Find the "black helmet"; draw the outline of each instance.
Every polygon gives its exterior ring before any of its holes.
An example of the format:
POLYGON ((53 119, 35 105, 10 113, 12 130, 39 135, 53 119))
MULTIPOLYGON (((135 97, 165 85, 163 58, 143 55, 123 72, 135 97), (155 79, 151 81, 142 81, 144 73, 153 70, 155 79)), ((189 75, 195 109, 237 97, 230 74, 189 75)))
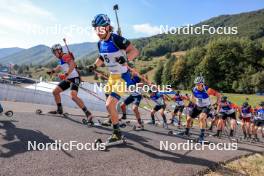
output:
POLYGON ((261 101, 259 105, 262 106, 264 106, 264 101, 261 101))
POLYGON ((227 100, 227 96, 222 96, 221 98, 221 102, 226 102, 227 100))
POLYGON ((248 107, 249 106, 248 102, 244 102, 243 105, 243 107, 248 107))

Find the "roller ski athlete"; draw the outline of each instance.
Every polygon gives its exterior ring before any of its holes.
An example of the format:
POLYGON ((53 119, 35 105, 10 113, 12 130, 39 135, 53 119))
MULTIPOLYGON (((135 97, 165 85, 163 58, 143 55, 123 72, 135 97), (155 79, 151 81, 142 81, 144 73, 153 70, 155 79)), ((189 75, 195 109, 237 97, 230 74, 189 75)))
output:
MULTIPOLYGON (((123 114, 121 119, 125 120, 126 118, 127 120, 126 113, 126 106, 133 103, 133 104, 132 108, 137 120, 137 124, 138 123, 135 127, 136 129, 143 130, 144 128, 144 126, 141 119, 139 111, 139 106, 142 99, 142 95, 140 91, 135 90, 135 91, 130 94, 124 101, 121 105, 121 109, 123 114)), ((131 72, 132 76, 133 85, 135 85, 140 86, 140 82, 141 80, 139 76, 135 73, 131 72)))
POLYGON ((231 125, 229 136, 232 137, 234 136, 234 131, 236 128, 237 121, 236 120, 236 111, 237 105, 234 104, 229 101, 228 102, 228 97, 224 96, 222 96, 218 106, 217 111, 219 118, 217 124, 217 132, 215 136, 217 137, 221 137, 221 135, 226 124, 226 121, 230 119, 230 127, 231 125))
POLYGON ((244 140, 251 140, 251 120, 253 119, 253 115, 254 111, 252 107, 247 103, 249 102, 244 102, 242 106, 240 107, 239 111, 240 113, 241 125, 244 136, 244 140))
POLYGON ((118 35, 113 33, 113 28, 110 24, 110 20, 108 16, 104 14, 99 14, 92 20, 92 25, 96 32, 100 40, 99 40, 98 44, 99 56, 93 65, 88 68, 91 72, 95 70, 104 64, 108 69, 110 73, 105 92, 107 97, 106 102, 106 108, 111 117, 111 122, 113 126, 113 134, 108 138, 108 143, 110 143, 122 140, 122 134, 119 127, 119 121, 118 112, 116 108, 118 102, 123 95, 127 86, 131 85, 132 83, 130 72, 128 71, 127 62, 132 60, 139 55, 138 50, 133 46, 129 40, 118 35))
POLYGON ((192 125, 192 121, 193 119, 198 117, 199 121, 200 133, 197 143, 202 143, 206 141, 204 140, 205 134, 206 122, 210 109, 211 104, 210 97, 208 96, 212 95, 215 96, 219 99, 220 98, 220 94, 216 91, 212 89, 207 87, 204 83, 205 82, 204 77, 200 76, 195 79, 194 84, 196 84, 196 86, 192 89, 191 102, 194 98, 194 104, 191 104, 192 108, 187 115, 187 123, 185 131, 180 134, 183 135, 190 136, 190 129, 192 125))
POLYGON ((58 76, 61 80, 61 81, 56 88, 52 92, 54 96, 56 104, 57 104, 57 110, 51 111, 48 113, 53 114, 63 114, 63 108, 61 102, 61 98, 60 93, 70 88, 71 90, 71 98, 83 111, 87 118, 87 120, 83 118, 83 122, 87 122, 88 126, 93 124, 91 112, 87 109, 84 103, 80 97, 78 97, 78 91, 81 80, 80 81, 80 76, 76 68, 76 63, 75 63, 73 58, 74 58, 72 53, 64 53, 61 45, 60 44, 56 44, 52 46, 51 50, 52 52, 59 61, 58 66, 50 71, 46 72, 51 76, 56 73, 59 73, 58 76))
POLYGON ((149 123, 153 125, 157 124, 155 122, 155 113, 159 111, 161 116, 162 116, 163 120, 163 127, 166 129, 168 129, 167 119, 165 113, 164 113, 166 108, 165 97, 162 93, 157 91, 158 90, 154 91, 151 91, 151 90, 149 91, 150 95, 150 99, 155 102, 155 106, 154 107, 151 111, 151 123, 149 123))
POLYGON ((259 107, 256 109, 254 119, 253 133, 254 137, 252 140, 258 142, 259 142, 258 133, 258 129, 260 128, 262 132, 264 130, 262 129, 264 126, 264 101, 262 101, 261 103, 260 101, 259 107))
POLYGON ((180 91, 177 91, 174 96, 173 99, 175 102, 175 107, 173 113, 172 111, 172 116, 170 124, 178 123, 178 128, 182 127, 181 126, 182 117, 182 113, 184 109, 184 100, 188 99, 189 98, 180 94, 180 91), (175 116, 177 115, 178 117, 178 121, 175 116))

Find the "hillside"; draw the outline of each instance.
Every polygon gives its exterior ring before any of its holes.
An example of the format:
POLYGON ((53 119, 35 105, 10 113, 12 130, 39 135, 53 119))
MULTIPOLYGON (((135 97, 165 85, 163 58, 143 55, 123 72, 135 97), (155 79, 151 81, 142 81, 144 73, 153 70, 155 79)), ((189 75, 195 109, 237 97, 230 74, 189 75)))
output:
POLYGON ((255 11, 232 15, 223 15, 206 20, 195 25, 195 26, 208 25, 216 27, 223 26, 231 27, 236 25, 238 28, 238 35, 226 35, 228 36, 220 35, 190 35, 176 34, 178 35, 172 34, 161 34, 150 37, 133 40, 134 44, 141 50, 142 57, 148 57, 161 56, 169 52, 182 51, 198 46, 203 46, 207 44, 210 40, 218 38, 229 37, 243 37, 247 38, 251 40, 263 41, 264 37, 264 9, 255 11))
POLYGON ((13 48, 4 48, 0 49, 0 58, 2 58, 13 54, 21 51, 24 50, 24 49, 16 47, 11 47, 13 48))
MULTIPOLYGON (((30 65, 28 64, 39 65, 37 64, 45 65, 51 61, 52 61, 53 56, 49 47, 44 45, 38 45, 31 48, 22 50, 8 56, 0 58, 0 63, 3 64, 13 63, 18 65, 25 64, 30 65)), ((87 42, 85 43, 75 44, 69 45, 70 50, 73 52, 77 60, 87 56, 94 52, 96 49, 96 44, 94 43, 87 42)), ((64 48, 65 53, 67 51, 65 47, 64 48)))

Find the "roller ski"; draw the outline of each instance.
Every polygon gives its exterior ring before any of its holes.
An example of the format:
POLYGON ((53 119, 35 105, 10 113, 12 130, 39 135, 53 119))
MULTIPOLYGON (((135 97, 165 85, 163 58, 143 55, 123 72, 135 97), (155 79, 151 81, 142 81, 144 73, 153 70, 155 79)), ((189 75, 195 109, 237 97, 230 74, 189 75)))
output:
POLYGON ((36 112, 37 115, 46 115, 60 117, 64 118, 68 118, 69 116, 69 114, 67 113, 63 113, 63 111, 58 110, 54 111, 50 111, 46 113, 42 113, 44 112, 40 109, 37 109, 36 112))
POLYGON ((133 125, 132 127, 133 131, 143 131, 144 129, 144 125, 142 124, 143 125, 138 124, 137 125, 133 125))
POLYGON ((100 122, 102 126, 110 127, 112 124, 111 120, 109 119, 108 119, 104 121, 103 122, 99 121, 100 122))
MULTIPOLYGON (((126 144, 126 138, 123 136, 122 136, 120 131, 116 132, 115 132, 106 140, 105 145, 105 149, 110 148, 108 147, 124 144, 126 144)), ((102 139, 98 138, 100 139, 96 139, 95 142, 96 145, 101 145, 99 144, 103 143, 102 139)))
POLYGON ((13 111, 9 110, 10 111, 7 111, 3 113, 4 112, 0 113, 2 116, 3 114, 7 117, 12 117, 13 115, 13 111))
POLYGON ((86 118, 82 119, 82 122, 83 124, 88 126, 89 127, 101 127, 102 125, 100 120, 97 121, 99 122, 95 122, 91 119, 84 119, 86 118))
POLYGON ((4 114, 4 115, 8 117, 12 117, 13 115, 13 111, 9 110, 5 112, 4 111, 4 110, 1 104, 0 105, 0 115, 4 114))
POLYGON ((178 132, 180 131, 169 130, 168 133, 170 135, 174 135, 180 137, 186 137, 187 138, 191 136, 189 132, 188 134, 184 131, 182 131, 178 132))

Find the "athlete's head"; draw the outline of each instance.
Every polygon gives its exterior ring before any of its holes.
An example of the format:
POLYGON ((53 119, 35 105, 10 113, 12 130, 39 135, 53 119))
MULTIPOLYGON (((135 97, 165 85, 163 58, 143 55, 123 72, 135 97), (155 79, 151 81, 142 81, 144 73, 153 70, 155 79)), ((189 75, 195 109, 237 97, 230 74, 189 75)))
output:
POLYGON ((248 102, 244 102, 242 106, 245 108, 249 107, 249 106, 248 102))
POLYGON ((92 25, 96 31, 97 34, 99 38, 103 40, 104 38, 105 40, 108 35, 108 34, 112 32, 113 30, 112 26, 110 25, 110 21, 109 17, 105 14, 100 14, 96 15, 92 21, 92 25))
POLYGON ((227 96, 222 96, 221 99, 222 104, 223 103, 227 101, 227 96))
POLYGON ((195 78, 194 83, 195 84, 196 84, 197 89, 201 91, 203 90, 204 83, 205 81, 203 77, 201 76, 199 76, 195 78))
POLYGON ((180 91, 176 91, 175 95, 178 96, 180 95, 180 91))
POLYGON ((52 53, 58 58, 60 58, 63 54, 63 50, 61 45, 59 44, 54 44, 51 48, 52 53))

